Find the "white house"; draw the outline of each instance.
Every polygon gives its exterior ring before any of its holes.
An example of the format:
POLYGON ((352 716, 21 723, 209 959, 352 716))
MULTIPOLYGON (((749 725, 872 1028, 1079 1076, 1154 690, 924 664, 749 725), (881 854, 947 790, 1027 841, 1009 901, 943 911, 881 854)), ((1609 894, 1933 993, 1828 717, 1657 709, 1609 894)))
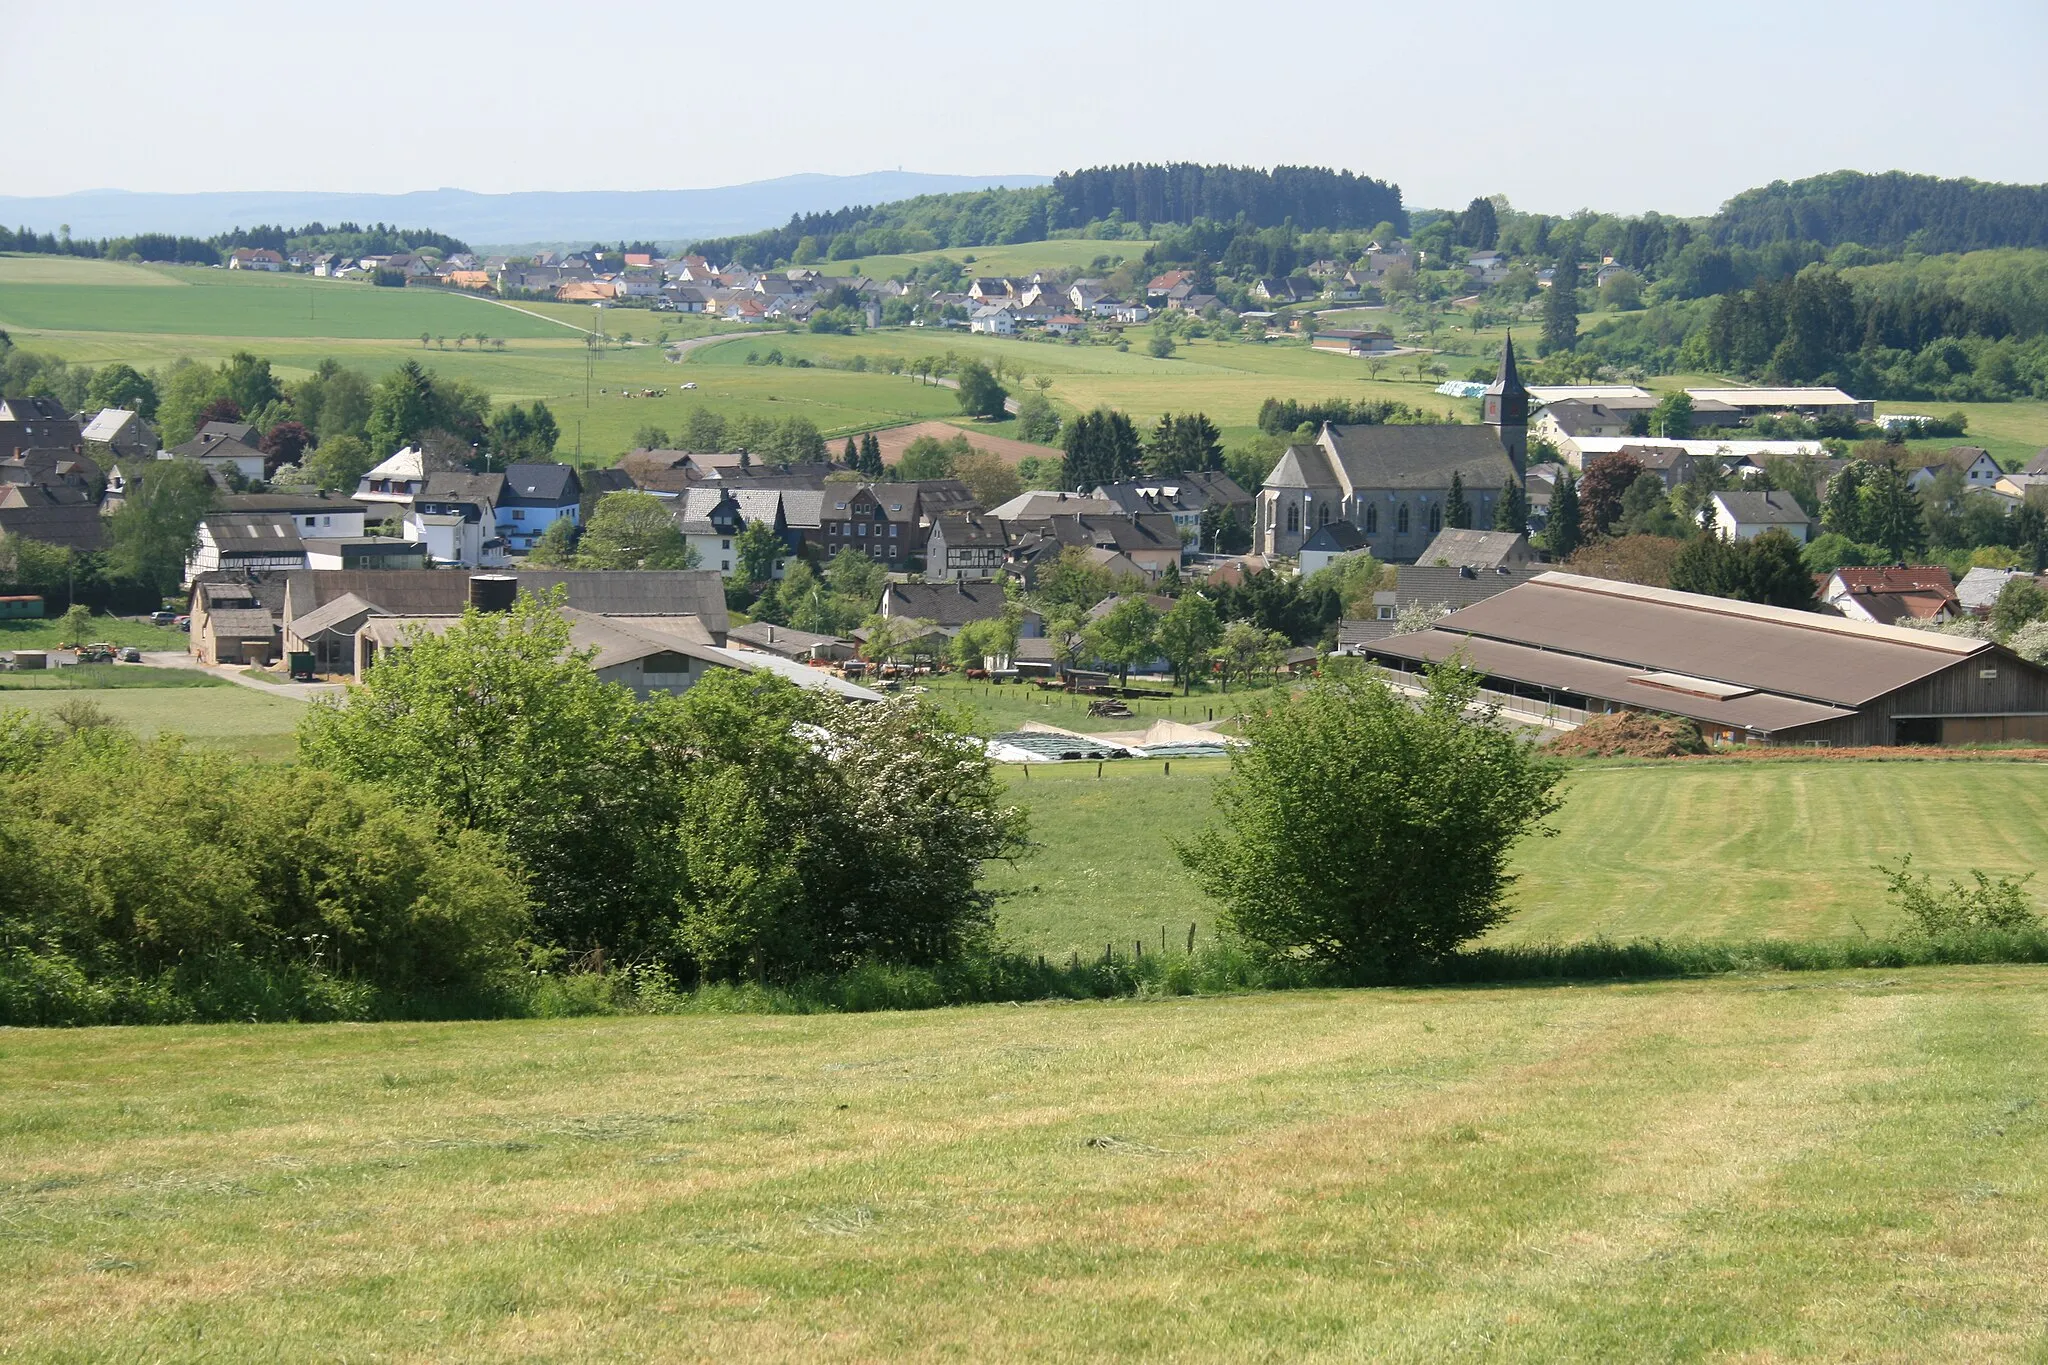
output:
POLYGON ((970 317, 970 332, 1005 336, 1014 334, 1016 330, 1016 317, 1008 308, 993 306, 983 306, 974 310, 970 317))
POLYGON ((198 574, 223 570, 265 571, 308 567, 308 543, 349 541, 363 538, 364 508, 351 501, 317 495, 258 494, 226 496, 219 508, 203 517, 196 528, 194 548, 186 560, 184 581, 189 584, 198 574))
MULTIPOLYGON (((766 523, 787 546, 792 541, 780 490, 713 486, 689 488, 670 509, 690 547, 697 553, 698 567, 715 570, 729 580, 741 571, 737 540, 752 522, 766 523)), ((788 559, 778 557, 773 567, 773 576, 778 580, 786 574, 788 559)))
POLYGON ((1304 577, 1328 567, 1337 560, 1368 549, 1367 540, 1350 521, 1338 521, 1320 526, 1302 545, 1298 553, 1299 571, 1304 577))
POLYGON ((1791 494, 1779 491, 1755 492, 1716 492, 1712 496, 1715 531, 1722 539, 1732 541, 1752 538, 1772 530, 1782 530, 1802 545, 1808 540, 1810 528, 1808 515, 1791 494))
POLYGON ((428 511, 413 508, 404 515, 404 532, 406 540, 423 545, 428 559, 433 565, 472 568, 502 567, 508 562, 502 538, 496 536, 483 520, 460 511, 428 511))
POLYGON ((276 273, 285 271, 286 264, 282 254, 267 248, 241 248, 232 252, 228 264, 229 269, 252 270, 276 273))
POLYGON ((425 544, 431 563, 466 568, 498 567, 507 563, 505 541, 497 532, 496 499, 502 489, 502 476, 443 473, 430 476, 404 515, 405 538, 425 544))
POLYGON ((1917 492, 1951 469, 1961 470, 1967 491, 1991 491, 2003 478, 2003 470, 1992 456, 1981 447, 1959 446, 1950 449, 1940 459, 1913 470, 1907 478, 1908 486, 1917 492))
POLYGON ((407 509, 425 485, 424 455, 418 448, 409 446, 402 449, 366 473, 359 482, 355 497, 358 502, 407 509))

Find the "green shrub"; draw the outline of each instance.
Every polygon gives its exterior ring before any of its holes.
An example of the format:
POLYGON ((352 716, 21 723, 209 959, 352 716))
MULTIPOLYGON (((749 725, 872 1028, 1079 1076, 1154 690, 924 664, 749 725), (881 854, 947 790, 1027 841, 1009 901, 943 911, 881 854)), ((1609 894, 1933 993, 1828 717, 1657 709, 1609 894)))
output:
POLYGON ((1981 870, 1971 870, 1972 886, 1951 880, 1946 891, 1936 891, 1928 874, 1911 875, 1912 855, 1906 854, 1896 869, 1879 865, 1877 870, 1886 877, 1888 892, 1908 918, 1916 932, 1925 938, 1936 939, 1985 930, 2012 932, 2037 928, 2040 922, 2025 889, 2035 874, 1993 879, 1981 870))
POLYGON ((166 1019, 349 1019, 374 1017, 407 1000, 471 998, 485 1008, 520 964, 518 945, 530 926, 523 882, 495 836, 445 830, 433 816, 402 809, 383 793, 315 770, 263 766, 185 749, 174 740, 145 744, 118 726, 83 726, 68 734, 18 718, 0 724, 0 952, 5 962, 0 1021, 139 1022, 166 1019))

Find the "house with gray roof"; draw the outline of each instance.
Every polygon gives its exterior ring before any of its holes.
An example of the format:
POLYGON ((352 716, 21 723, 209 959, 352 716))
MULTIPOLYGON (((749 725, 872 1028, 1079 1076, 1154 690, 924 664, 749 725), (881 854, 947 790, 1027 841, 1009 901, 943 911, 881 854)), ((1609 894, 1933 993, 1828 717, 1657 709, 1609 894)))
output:
POLYGON ((1417 565, 1493 570, 1504 567, 1520 568, 1536 562, 1539 557, 1525 535, 1515 532, 1451 528, 1438 535, 1418 558, 1417 565))
POLYGON ((1803 545, 1809 537, 1811 522, 1807 513, 1790 493, 1775 491, 1724 491, 1711 494, 1715 531, 1725 540, 1749 539, 1772 530, 1782 530, 1803 545))
POLYGON ((156 429, 136 412, 124 409, 104 408, 81 431, 81 443, 96 454, 110 458, 153 459, 160 446, 156 429))
POLYGON ((969 513, 943 513, 933 520, 925 551, 925 580, 976 581, 995 579, 1005 560, 1008 542, 1003 523, 990 517, 969 513))
POLYGON ((502 475, 499 494, 495 502, 497 530, 511 552, 528 552, 554 521, 567 517, 573 525, 579 524, 583 489, 576 470, 570 465, 553 462, 515 462, 508 465, 502 475))
MULTIPOLYGON (((699 565, 730 578, 740 571, 737 541, 751 523, 759 522, 769 526, 793 554, 800 541, 793 537, 782 507, 782 490, 771 488, 752 488, 721 483, 689 488, 670 508, 689 545, 696 551, 699 565)), ((787 559, 776 560, 775 577, 779 579, 786 573, 787 559)))
MULTIPOLYGON (((943 630, 952 631, 972 621, 999 619, 1010 605, 1002 586, 992 583, 953 583, 943 584, 891 583, 885 587, 879 605, 879 614, 886 619, 926 620, 943 630)), ((1036 610, 1024 609, 1020 636, 1039 637, 1043 618, 1036 610)))

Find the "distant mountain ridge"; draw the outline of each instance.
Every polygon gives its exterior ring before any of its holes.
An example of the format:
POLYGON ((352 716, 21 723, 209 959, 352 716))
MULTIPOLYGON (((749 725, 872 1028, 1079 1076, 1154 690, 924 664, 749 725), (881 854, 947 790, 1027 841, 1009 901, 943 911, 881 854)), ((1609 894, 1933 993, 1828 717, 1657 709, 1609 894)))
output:
POLYGON ((707 189, 634 191, 543 191, 491 194, 449 188, 388 195, 285 191, 170 194, 106 190, 45 197, 0 196, 0 223, 53 233, 67 223, 74 237, 116 237, 146 232, 211 236, 239 226, 341 222, 423 224, 478 245, 621 239, 679 241, 749 232, 782 224, 793 215, 835 209, 849 203, 871 203, 997 187, 1031 187, 1051 184, 1051 175, 974 176, 882 171, 848 176, 805 174, 707 189))

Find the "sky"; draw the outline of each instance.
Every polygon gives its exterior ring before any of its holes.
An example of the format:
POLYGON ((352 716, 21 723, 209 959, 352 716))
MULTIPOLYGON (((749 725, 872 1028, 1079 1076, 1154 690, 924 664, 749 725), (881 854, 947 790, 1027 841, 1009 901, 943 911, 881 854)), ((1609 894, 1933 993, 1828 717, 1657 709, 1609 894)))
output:
POLYGON ((2040 0, 1774 0, 1695 5, 1471 0, 1454 6, 1307 1, 970 0, 967 4, 787 0, 765 12, 685 6, 576 6, 520 0, 359 0, 342 7, 211 0, 98 0, 90 5, 1 0, 14 128, 40 130, 9 141, 0 195, 52 195, 88 189, 399 192, 445 186, 480 191, 699 188, 808 172, 1042 173, 1129 160, 1332 165, 1398 183, 1409 207, 1454 207, 1495 192, 1527 210, 1708 213, 1741 188, 1838 169, 1910 171, 2030 183, 2048 182, 2048 123, 2038 86, 2048 55, 2048 4, 2040 0))

